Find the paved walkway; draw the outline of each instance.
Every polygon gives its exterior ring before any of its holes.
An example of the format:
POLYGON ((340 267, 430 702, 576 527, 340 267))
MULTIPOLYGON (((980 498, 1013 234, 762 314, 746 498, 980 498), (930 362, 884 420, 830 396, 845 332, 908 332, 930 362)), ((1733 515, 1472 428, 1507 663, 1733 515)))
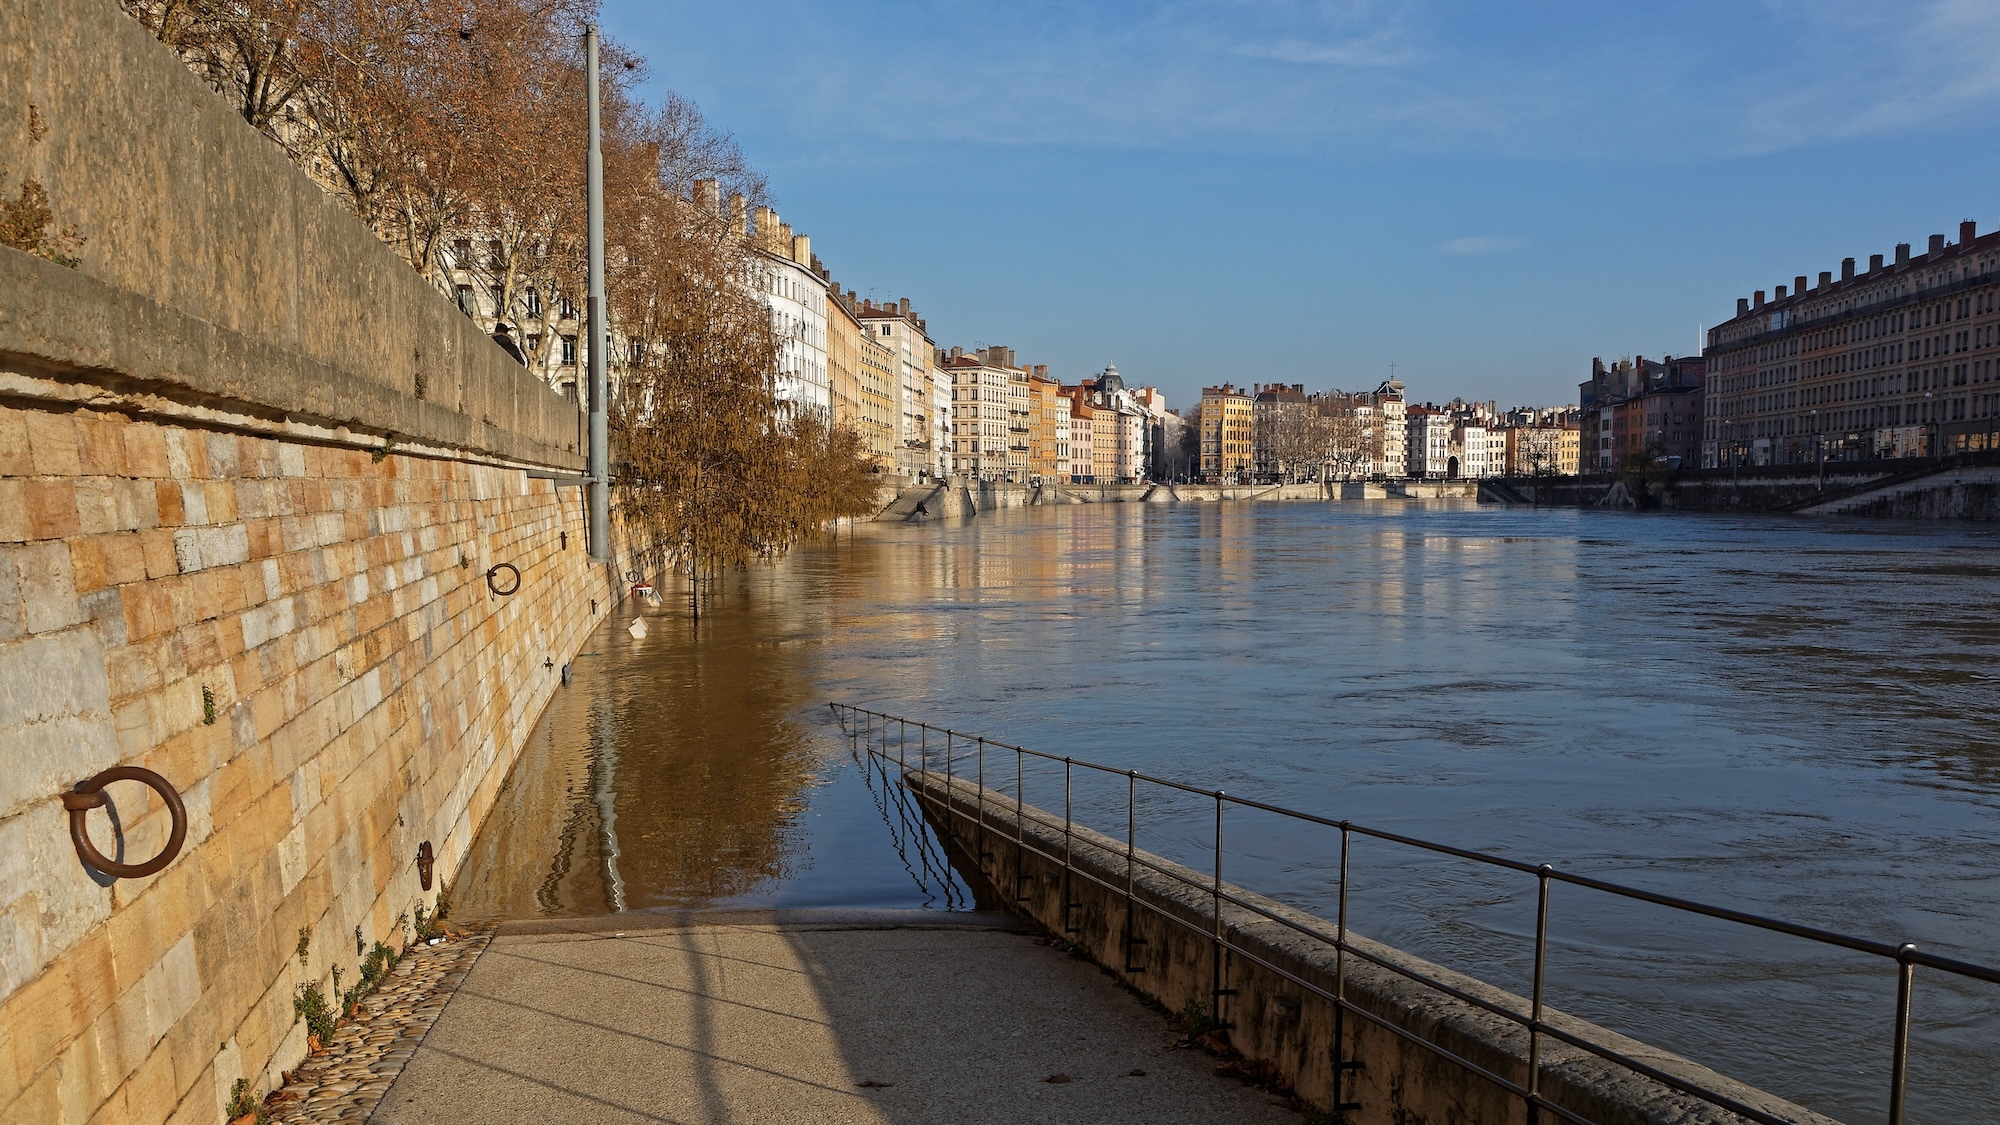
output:
POLYGON ((1091 965, 1048 947, 1004 918, 930 913, 653 916, 509 925, 494 937, 370 1119, 388 1125, 458 1123, 813 1123, 1299 1123, 1269 1094, 1214 1075, 1216 1060, 1200 1051, 1171 1049, 1175 1035, 1162 1018, 1091 965))

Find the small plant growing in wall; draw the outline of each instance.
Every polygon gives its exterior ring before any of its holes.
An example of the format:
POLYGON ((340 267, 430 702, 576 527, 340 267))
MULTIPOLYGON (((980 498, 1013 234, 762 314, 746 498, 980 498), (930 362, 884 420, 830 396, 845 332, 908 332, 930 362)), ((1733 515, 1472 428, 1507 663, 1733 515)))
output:
MULTIPOLYGON (((24 176, 14 199, 0 196, 0 244, 28 253, 65 267, 76 268, 81 262, 76 255, 86 241, 73 226, 58 226, 46 189, 38 180, 24 176)), ((29 104, 29 147, 39 144, 48 130, 36 106, 29 104)))
POLYGON ((348 1018, 354 1018, 358 1013, 360 1003, 382 980, 395 960, 395 953, 388 945, 378 941, 369 951, 359 969, 359 977, 353 986, 342 995, 342 1014, 348 1018))
POLYGON ((414 396, 421 400, 426 398, 427 392, 427 376, 419 370, 414 377, 414 396))
POLYGON ((202 694, 202 720, 205 725, 213 725, 217 718, 216 703, 214 693, 210 687, 203 685, 201 690, 202 694))
MULTIPOLYGON (((335 1014, 328 1004, 324 993, 316 981, 299 987, 294 999, 295 1020, 304 1020, 308 1033, 308 1053, 315 1053, 322 1049, 330 1039, 335 1025, 335 1014)), ((339 970, 335 969, 335 988, 338 989, 339 970)))
POLYGON ((269 1120, 268 1109, 251 1095, 247 1078, 238 1078, 231 1089, 231 1095, 226 1111, 231 1125, 264 1125, 269 1120))

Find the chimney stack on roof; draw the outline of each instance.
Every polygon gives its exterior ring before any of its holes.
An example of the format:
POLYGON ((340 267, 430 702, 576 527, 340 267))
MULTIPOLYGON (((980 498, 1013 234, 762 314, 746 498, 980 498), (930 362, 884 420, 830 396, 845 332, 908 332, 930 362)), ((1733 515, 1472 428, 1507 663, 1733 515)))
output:
POLYGON ((1929 236, 1928 249, 1928 254, 1935 255, 1939 253, 1945 248, 1945 236, 1941 234, 1933 234, 1929 236))
MULTIPOLYGON (((1747 315, 1749 311, 1749 302, 1748 298, 1739 297, 1737 304, 1737 315, 1742 316, 1747 315)), ((1602 369, 1600 368, 1600 374, 1602 369)))
POLYGON ((1832 275, 1831 271, 1821 271, 1819 275, 1818 287, 1823 289, 1829 287, 1832 283, 1832 275))
POLYGON ((1884 255, 1880 253, 1871 254, 1869 261, 1869 273, 1879 272, 1884 266, 1884 255))
POLYGON ((1842 281, 1852 280, 1855 275, 1855 259, 1851 257, 1842 259, 1841 278, 1842 281))
POLYGON ((1753 307, 1761 309, 1766 302, 1766 295, 1764 290, 1756 290, 1753 296, 1753 307))
POLYGON ((1797 295, 1803 295, 1806 291, 1808 287, 1808 279, 1806 275, 1797 275, 1794 280, 1794 285, 1793 292, 1797 295))
POLYGON ((803 234, 794 234, 791 239, 791 256, 795 262, 804 265, 813 261, 810 249, 810 237, 803 234))
POLYGON ((1774 293, 1774 300, 1781 301, 1787 297, 1787 287, 1784 285, 1776 285, 1774 293))
POLYGON ((898 305, 898 309, 902 315, 907 316, 911 314, 911 302, 907 297, 899 298, 898 305))
POLYGON ((1959 227, 1959 235, 1961 245, 1974 241, 1976 237, 1976 220, 1963 220, 1959 227))
POLYGON ((730 194, 727 228, 730 233, 738 237, 747 237, 748 233, 747 222, 748 218, 746 198, 741 192, 730 194))
POLYGON ((1900 267, 1905 265, 1909 262, 1911 254, 1911 247, 1909 243, 1898 243, 1895 248, 1895 264, 1900 267))
POLYGON ((700 179, 695 182, 694 202, 697 208, 705 213, 721 215, 720 182, 714 179, 700 179))

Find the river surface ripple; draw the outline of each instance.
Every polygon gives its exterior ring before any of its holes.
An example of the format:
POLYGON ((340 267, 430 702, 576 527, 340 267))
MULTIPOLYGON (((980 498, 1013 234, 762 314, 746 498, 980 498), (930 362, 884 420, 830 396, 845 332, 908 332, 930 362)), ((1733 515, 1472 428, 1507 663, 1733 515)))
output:
MULTIPOLYGON (((705 906, 972 906, 972 893, 892 786, 856 764, 824 704, 839 700, 1359 823, 1993 965, 2000 952, 2000 534, 1962 526, 1388 504, 1075 505, 1007 511, 949 525, 875 525, 735 579, 697 626, 670 596, 635 640, 628 610, 601 630, 510 778, 455 891, 464 912, 510 917, 705 906)), ((1885 1108, 1894 969, 1873 959, 1559 886, 1553 891, 1549 1002, 1849 1121, 1880 1120, 1885 1108)), ((1350 917, 1355 930, 1520 992, 1531 973, 1534 879, 1356 844, 1350 917)), ((1919 972, 1911 1122, 2000 1121, 2000 989, 1961 987, 1919 972)), ((1338 835, 1232 810, 1223 855, 1226 878, 1325 915, 1333 912, 1338 835)), ((1140 845, 1208 870, 1213 808, 1156 798, 1141 803, 1140 845)), ((1078 821, 1122 832, 1124 785, 1078 783, 1078 821)), ((1060 774, 1029 775, 1027 800, 1060 809, 1060 774)))

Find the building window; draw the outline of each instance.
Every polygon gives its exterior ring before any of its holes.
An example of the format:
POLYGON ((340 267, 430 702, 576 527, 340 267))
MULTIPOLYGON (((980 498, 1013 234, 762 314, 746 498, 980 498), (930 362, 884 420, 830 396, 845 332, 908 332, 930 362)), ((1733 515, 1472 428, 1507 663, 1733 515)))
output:
POLYGON ((534 317, 539 317, 542 312, 542 305, 540 295, 537 288, 531 286, 525 291, 525 306, 527 314, 534 317))
POLYGON ((559 316, 566 318, 574 318, 577 314, 576 305, 567 295, 559 297, 559 316))
POLYGON ((531 357, 539 357, 542 349, 543 338, 541 334, 537 333, 526 336, 526 353, 531 357))
POLYGON ((577 337, 573 335, 563 335, 561 339, 561 364, 574 366, 577 362, 577 337))

